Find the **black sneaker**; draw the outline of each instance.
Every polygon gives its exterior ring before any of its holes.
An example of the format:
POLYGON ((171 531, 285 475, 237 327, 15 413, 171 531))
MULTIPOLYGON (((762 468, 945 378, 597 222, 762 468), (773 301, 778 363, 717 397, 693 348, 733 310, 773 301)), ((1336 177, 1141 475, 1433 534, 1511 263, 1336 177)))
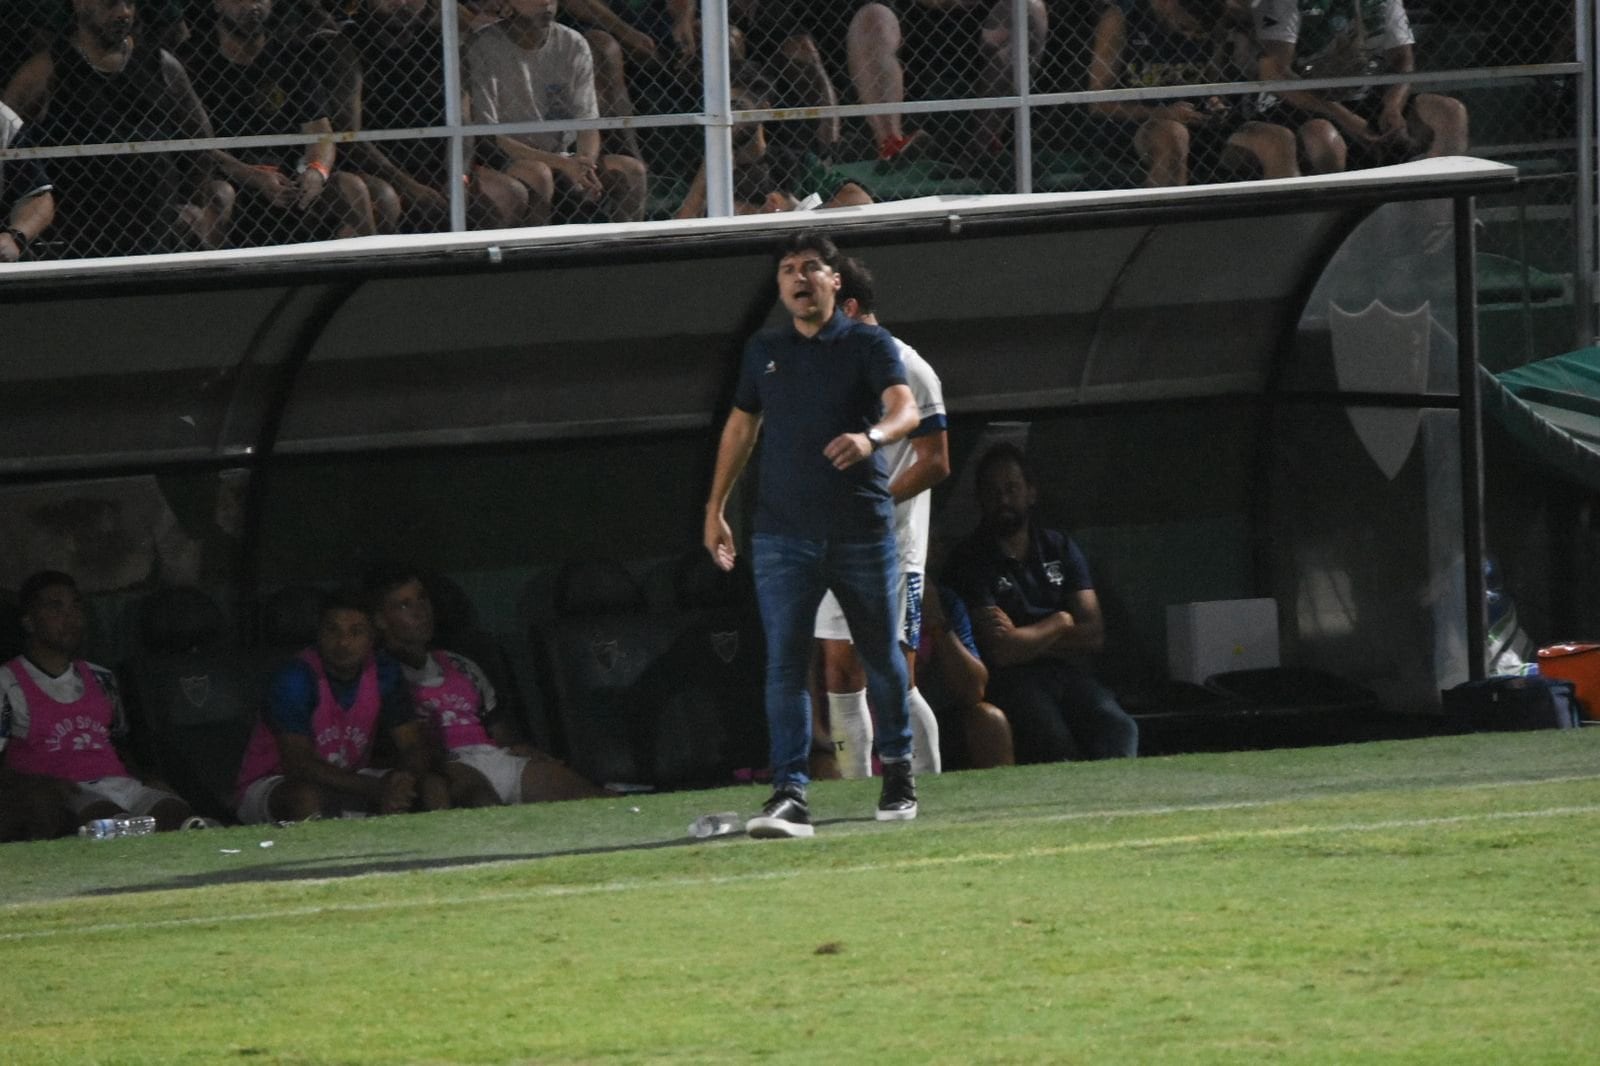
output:
POLYGON ((811 837, 815 834, 804 792, 791 787, 778 787, 763 808, 761 815, 750 819, 745 827, 752 838, 765 839, 811 837))
POLYGON ((918 809, 914 779, 909 760, 894 762, 884 762, 882 770, 882 785, 875 817, 880 821, 909 820, 916 818, 918 809))

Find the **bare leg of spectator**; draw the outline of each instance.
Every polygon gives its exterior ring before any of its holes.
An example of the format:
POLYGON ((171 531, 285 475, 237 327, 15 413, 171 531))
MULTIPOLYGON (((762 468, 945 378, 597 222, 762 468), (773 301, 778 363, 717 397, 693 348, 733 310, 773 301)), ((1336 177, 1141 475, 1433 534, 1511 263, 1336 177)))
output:
POLYGON ((527 210, 521 224, 532 226, 541 226, 549 223, 552 212, 555 192, 554 177, 549 167, 542 163, 530 161, 518 161, 509 165, 504 173, 517 180, 527 189, 527 210))
MULTIPOLYGON (((376 232, 384 234, 399 233, 401 221, 405 211, 398 194, 390 183, 373 175, 361 174, 373 207, 376 232)), ((416 229, 422 232, 432 232, 437 225, 430 225, 430 219, 420 217, 414 220, 416 229)))
POLYGON ((199 248, 209 250, 221 248, 225 242, 231 225, 236 196, 235 188, 227 181, 213 180, 202 186, 200 202, 183 205, 179 212, 180 223, 199 248))
MULTIPOLYGON (((814 107, 833 107, 838 105, 837 94, 824 66, 822 58, 813 38, 805 34, 789 37, 780 49, 787 62, 786 77, 796 88, 802 98, 793 106, 814 107)), ((823 158, 833 158, 841 135, 841 124, 837 115, 817 119, 817 151, 823 158)))
POLYGON ((1260 176, 1267 179, 1296 177, 1300 174, 1297 158, 1297 144, 1294 132, 1276 124, 1252 121, 1246 123, 1229 138, 1223 157, 1223 166, 1232 171, 1259 171, 1260 176))
POLYGON ((1188 159, 1190 147, 1190 134, 1182 123, 1169 119, 1151 119, 1143 124, 1135 135, 1134 144, 1146 170, 1146 187, 1173 187, 1186 185, 1188 181, 1188 159))
POLYGON ((1307 162, 1307 168, 1311 174, 1341 173, 1346 167, 1348 148, 1342 136, 1330 121, 1323 119, 1312 119, 1301 126, 1297 134, 1301 150, 1307 162))
MULTIPOLYGON (((982 96, 1007 96, 1015 92, 1015 76, 1012 58, 1012 17, 1010 0, 998 0, 988 13, 980 38, 982 55, 977 92, 982 96)), ((1048 32, 1048 19, 1043 0, 1028 0, 1028 49, 1030 70, 1035 70, 1042 54, 1048 32)), ((1003 148, 1005 141, 1004 133, 1009 118, 1004 112, 986 112, 979 115, 979 150, 997 153, 1003 148)))
MULTIPOLYGON (((880 3, 869 3, 857 11, 847 32, 847 52, 850 75, 861 104, 901 103, 905 100, 904 71, 899 56, 903 41, 899 20, 890 8, 880 3)), ((887 161, 899 155, 919 134, 914 134, 909 138, 904 135, 901 114, 892 113, 866 116, 880 159, 887 161)))
POLYGON ((366 185, 358 175, 340 170, 328 181, 319 200, 319 209, 332 212, 335 225, 335 235, 340 238, 373 235, 376 231, 373 203, 366 185))
POLYGON ((518 180, 504 173, 481 166, 474 172, 468 204, 469 224, 474 228, 507 228, 520 224, 527 216, 529 208, 529 189, 518 180))
POLYGON ((1456 98, 1436 94, 1421 94, 1412 99, 1410 135, 1416 143, 1428 145, 1422 156, 1428 158, 1466 154, 1469 140, 1469 121, 1467 108, 1456 98))
POLYGON ((647 168, 638 158, 624 155, 605 155, 600 160, 600 178, 604 191, 604 201, 610 219, 615 222, 636 222, 644 219, 647 196, 647 168))
MULTIPOLYGON (((626 81, 623 50, 613 36, 605 31, 592 29, 584 34, 593 55, 597 103, 602 117, 633 117, 634 109, 626 81)), ((603 131, 607 147, 616 152, 642 159, 637 133, 629 128, 603 131)))

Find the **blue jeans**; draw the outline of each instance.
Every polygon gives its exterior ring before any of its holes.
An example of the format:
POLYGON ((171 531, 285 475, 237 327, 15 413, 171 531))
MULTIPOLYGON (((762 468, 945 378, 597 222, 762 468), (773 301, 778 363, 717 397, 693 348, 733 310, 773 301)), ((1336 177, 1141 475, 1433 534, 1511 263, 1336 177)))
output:
POLYGON ((824 592, 831 589, 840 603, 866 674, 868 698, 875 715, 875 750, 882 761, 909 760, 913 742, 906 703, 908 680, 904 656, 899 649, 894 598, 898 587, 899 560, 892 534, 872 542, 816 540, 759 532, 751 540, 757 598, 765 631, 767 654, 765 697, 774 785, 807 785, 812 721, 808 678, 816 613, 824 592))
POLYGON ((1138 733, 1137 723, 1121 708, 1114 696, 1079 666, 1054 660, 1043 660, 992 670, 985 698, 1004 713, 1012 729, 1017 764, 1067 760, 1131 757, 1137 755, 1138 733))

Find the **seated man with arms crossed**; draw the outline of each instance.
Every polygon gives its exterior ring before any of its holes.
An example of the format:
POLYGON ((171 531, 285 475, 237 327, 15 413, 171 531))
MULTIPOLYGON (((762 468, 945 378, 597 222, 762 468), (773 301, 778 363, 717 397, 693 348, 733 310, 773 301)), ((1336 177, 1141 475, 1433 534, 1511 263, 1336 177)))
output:
POLYGON ((369 576, 368 587, 384 649, 398 661, 430 740, 446 757, 443 767, 453 806, 484 806, 593 797, 608 794, 549 756, 526 745, 511 743, 506 717, 497 713, 496 693, 477 663, 454 652, 430 649, 435 627, 432 601, 419 575, 411 569, 394 568, 369 576))
POLYGON ((266 706, 250 740, 237 781, 237 816, 240 823, 253 824, 352 813, 389 814, 446 807, 449 798, 443 778, 429 772, 426 738, 398 664, 386 656, 374 655, 374 626, 365 608, 349 594, 332 594, 320 606, 316 643, 277 671, 272 680, 266 706), (391 739, 400 766, 393 769, 372 768, 371 757, 379 729, 391 739))
POLYGON ((1087 659, 1104 645, 1103 616, 1085 558, 1070 536, 1038 525, 1031 514, 1038 497, 1022 451, 1003 441, 982 454, 975 475, 982 524, 958 551, 950 567, 959 592, 974 609, 976 635, 990 672, 988 693, 1003 710, 1013 732, 1016 761, 1023 763, 1135 756, 1138 743, 1137 724, 1091 674, 1087 659))

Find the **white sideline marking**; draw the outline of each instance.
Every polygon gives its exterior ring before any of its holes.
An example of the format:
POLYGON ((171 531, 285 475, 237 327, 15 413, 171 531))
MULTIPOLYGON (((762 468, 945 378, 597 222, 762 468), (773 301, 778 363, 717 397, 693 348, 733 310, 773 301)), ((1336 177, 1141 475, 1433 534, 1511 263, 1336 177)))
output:
POLYGON ((553 885, 516 891, 440 898, 383 900, 360 903, 341 903, 199 917, 101 924, 80 927, 0 933, 0 943, 65 936, 225 924, 340 913, 354 913, 531 900, 658 889, 755 883, 811 875, 855 874, 1128 850, 1141 850, 1245 840, 1419 829, 1475 823, 1600 814, 1600 803, 1517 811, 1501 811, 1440 817, 1245 829, 1028 848, 1011 852, 988 852, 802 870, 789 869, 714 876, 624 880, 584 885, 553 885))

